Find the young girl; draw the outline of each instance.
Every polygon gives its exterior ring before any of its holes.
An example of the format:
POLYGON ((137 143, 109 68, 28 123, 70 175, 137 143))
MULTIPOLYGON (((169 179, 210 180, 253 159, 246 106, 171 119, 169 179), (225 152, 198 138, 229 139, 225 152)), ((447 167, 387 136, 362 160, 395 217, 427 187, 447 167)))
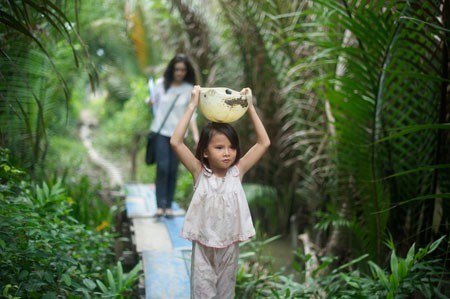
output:
MULTIPOLYGON (((256 142, 245 155, 241 157, 238 137, 235 130, 230 124, 222 123, 210 123, 202 130, 195 156, 183 142, 184 137, 191 118, 198 105, 200 88, 197 84, 192 90, 190 102, 171 138, 171 145, 180 160, 192 175, 195 183, 194 193, 188 210, 186 214, 181 236, 192 241, 191 280, 191 298, 234 298, 236 277, 238 268, 239 242, 245 241, 255 235, 255 231, 246 199, 241 182, 244 175, 262 156, 270 145, 270 140, 264 127, 256 112, 251 100, 249 100, 248 114, 253 125, 256 135, 256 142)), ((244 95, 251 95, 250 88, 244 88, 240 93, 244 95)))

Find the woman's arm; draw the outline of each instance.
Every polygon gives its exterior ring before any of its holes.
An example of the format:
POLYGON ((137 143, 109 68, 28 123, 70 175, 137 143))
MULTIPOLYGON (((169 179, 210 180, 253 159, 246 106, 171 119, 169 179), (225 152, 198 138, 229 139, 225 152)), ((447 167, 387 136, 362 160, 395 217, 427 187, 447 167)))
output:
MULTIPOLYGON (((200 161, 196 159, 194 155, 184 142, 184 137, 193 115, 198 105, 200 90, 200 86, 195 85, 192 91, 191 96, 191 100, 187 107, 185 112, 178 124, 170 140, 170 143, 173 149, 182 163, 188 170, 192 174, 195 182, 196 181, 201 170, 201 165, 200 161)), ((198 135, 198 129, 197 131, 197 137, 198 135)))
POLYGON ((241 92, 241 94, 246 95, 250 95, 249 100, 249 106, 247 112, 249 116, 255 131, 256 135, 256 142, 243 157, 239 160, 238 165, 241 175, 241 177, 250 169, 254 166, 267 150, 270 145, 270 140, 265 128, 259 117, 253 104, 252 95, 250 88, 244 88, 241 92))

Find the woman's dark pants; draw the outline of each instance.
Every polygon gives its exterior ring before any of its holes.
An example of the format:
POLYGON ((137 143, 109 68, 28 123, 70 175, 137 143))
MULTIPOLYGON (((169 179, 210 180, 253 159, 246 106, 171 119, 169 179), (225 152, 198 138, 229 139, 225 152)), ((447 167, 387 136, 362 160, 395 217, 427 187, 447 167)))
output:
POLYGON ((156 163, 157 167, 156 174, 156 191, 157 207, 164 209, 171 209, 175 191, 178 165, 179 165, 179 161, 176 155, 170 145, 170 137, 168 137, 157 134, 156 141, 156 163))

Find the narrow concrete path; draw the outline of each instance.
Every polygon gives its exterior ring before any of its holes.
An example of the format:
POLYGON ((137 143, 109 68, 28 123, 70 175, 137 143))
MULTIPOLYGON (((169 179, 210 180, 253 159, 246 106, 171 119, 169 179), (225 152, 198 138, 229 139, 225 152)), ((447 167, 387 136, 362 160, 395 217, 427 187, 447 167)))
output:
POLYGON ((156 198, 153 184, 124 184, 124 190, 126 197, 126 207, 127 217, 131 219, 133 230, 134 242, 137 251, 142 258, 145 278, 145 299, 190 299, 190 285, 189 281, 190 269, 191 242, 183 239, 179 236, 184 218, 184 210, 180 209, 175 202, 173 206, 175 217, 170 219, 163 217, 158 218, 154 216, 156 212, 156 198))

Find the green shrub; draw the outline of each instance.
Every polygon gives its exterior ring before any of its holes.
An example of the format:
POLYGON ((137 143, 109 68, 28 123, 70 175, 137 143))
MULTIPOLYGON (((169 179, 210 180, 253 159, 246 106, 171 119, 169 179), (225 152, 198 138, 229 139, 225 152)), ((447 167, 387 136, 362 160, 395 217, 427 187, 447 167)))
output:
POLYGON ((18 287, 13 295, 28 298, 39 298, 43 296, 66 295, 74 292, 73 287, 85 277, 100 277, 98 270, 103 268, 111 256, 110 247, 112 243, 112 236, 106 232, 100 233, 86 229, 70 216, 70 203, 65 195, 64 190, 56 186, 50 189, 45 183, 41 186, 26 186, 26 183, 22 183, 23 189, 21 193, 17 193, 13 196, 2 196, 0 203, 0 229, 2 233, 0 238, 0 285, 10 285, 18 287), (67 282, 70 276, 71 283, 67 282))
POLYGON ((194 188, 192 175, 190 174, 184 166, 180 167, 179 168, 177 176, 177 183, 175 192, 174 199, 183 209, 187 210, 193 193, 193 188, 194 188))
MULTIPOLYGON (((384 269, 371 261, 367 261, 371 273, 361 273, 360 263, 367 258, 367 254, 335 269, 330 269, 334 258, 326 257, 322 258, 318 267, 312 273, 311 277, 306 277, 304 269, 296 261, 293 266, 295 270, 299 273, 298 277, 305 277, 300 281, 292 275, 286 276, 282 271, 274 272, 271 269, 270 257, 260 256, 261 248, 273 239, 262 241, 256 239, 244 245, 241 260, 242 265, 237 277, 237 298, 300 298, 311 299, 334 298, 338 299, 371 298, 449 298, 447 293, 450 285, 448 277, 449 273, 443 267, 444 263, 442 259, 431 257, 433 253, 446 237, 444 236, 425 247, 417 250, 413 244, 405 258, 398 257, 393 248, 391 255, 389 269, 384 269)), ((308 264, 312 257, 296 253, 298 260, 308 264)))
POLYGON ((249 205, 253 218, 261 220, 261 229, 265 232, 269 234, 274 234, 279 230, 280 222, 279 220, 281 215, 277 212, 281 202, 278 201, 275 188, 268 186, 257 184, 251 184, 247 183, 243 185, 243 186, 249 205))
POLYGON ((259 225, 257 221, 256 226, 257 235, 250 241, 246 242, 240 244, 240 252, 239 260, 240 268, 237 275, 236 284, 236 298, 270 298, 271 288, 273 282, 275 281, 281 276, 281 272, 274 272, 273 265, 275 259, 271 256, 265 255, 263 250, 266 245, 281 237, 280 236, 264 239, 260 232, 259 225))
POLYGON ((49 143, 48 154, 40 170, 42 177, 49 173, 55 174, 59 177, 65 177, 69 172, 76 174, 82 172, 83 165, 88 158, 88 154, 86 150, 76 134, 76 130, 66 127, 66 132, 64 135, 56 136, 54 135, 50 137, 49 143))
POLYGON ((118 203, 113 204, 110 208, 100 197, 100 192, 102 189, 101 183, 92 184, 88 176, 84 175, 77 180, 75 178, 65 181, 65 188, 69 197, 68 199, 71 203, 71 215, 80 223, 89 228, 109 227, 112 224, 115 212, 118 210, 118 203))
MULTIPOLYGON (((0 285, 4 298, 88 298, 95 297, 105 291, 97 284, 93 289, 88 281, 111 281, 107 270, 113 261, 112 251, 113 237, 107 230, 97 231, 88 228, 72 216, 73 199, 67 195, 67 190, 58 182, 50 186, 45 183, 36 184, 21 180, 22 172, 9 165, 3 149, 0 156, 0 285)), ((129 291, 130 282, 138 278, 139 266, 129 275, 124 275, 119 264, 116 270, 112 270, 116 275, 117 283, 121 288, 111 289, 115 294, 119 295, 129 291), (123 283, 126 278, 126 287, 123 283)), ((109 282, 108 286, 113 287, 109 282)))
MULTIPOLYGON (((103 297, 107 297, 119 299, 128 298, 132 298, 132 287, 139 278, 141 269, 143 264, 139 263, 128 273, 124 273, 122 266, 119 261, 116 266, 112 271, 108 269, 106 272, 106 277, 105 281, 96 280, 96 285, 100 288, 101 292, 95 292, 103 297)), ((85 281, 85 285, 89 285, 94 288, 94 283, 93 285, 91 280, 89 283, 85 281)))

